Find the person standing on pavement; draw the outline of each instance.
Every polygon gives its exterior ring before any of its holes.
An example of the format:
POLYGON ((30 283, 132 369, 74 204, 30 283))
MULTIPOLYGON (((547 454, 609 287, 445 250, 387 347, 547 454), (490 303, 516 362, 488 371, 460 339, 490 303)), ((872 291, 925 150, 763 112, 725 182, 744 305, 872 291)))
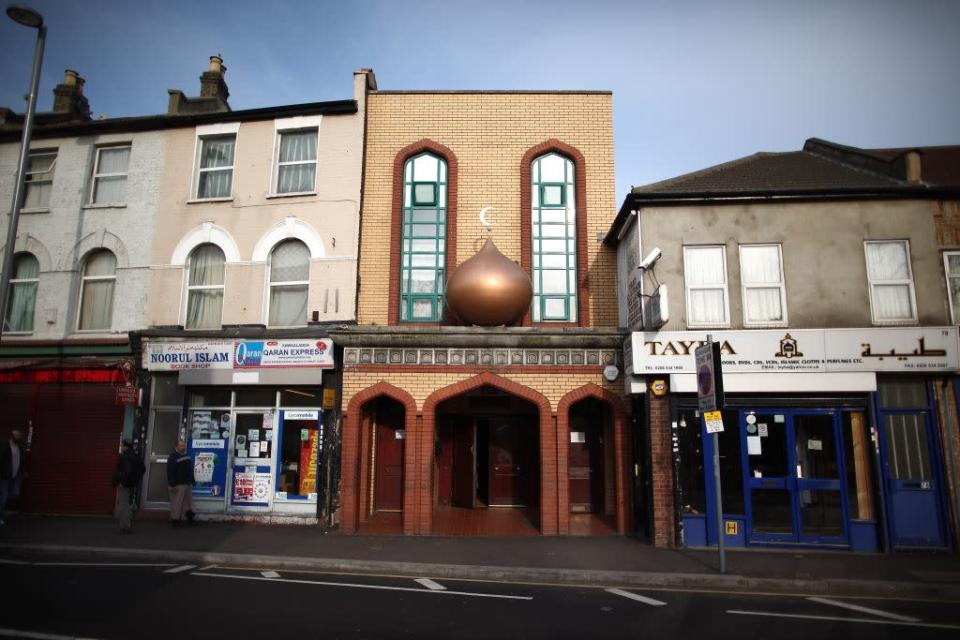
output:
POLYGON ((132 529, 133 507, 132 501, 134 490, 139 484, 145 472, 145 466, 141 458, 133 449, 132 443, 128 440, 123 440, 122 448, 113 477, 113 484, 117 489, 117 501, 115 514, 118 520, 121 533, 130 533, 132 529))
POLYGON ((178 440, 175 451, 170 454, 167 461, 167 474, 170 493, 170 517, 172 526, 179 526, 185 517, 189 524, 194 524, 195 515, 192 509, 192 488, 195 482, 194 477, 194 470, 192 458, 186 454, 186 443, 182 440, 178 440))
POLYGON ((5 524, 2 515, 9 499, 17 497, 20 491, 20 484, 23 473, 23 457, 22 434, 20 430, 12 429, 8 440, 0 443, 0 525, 5 524))

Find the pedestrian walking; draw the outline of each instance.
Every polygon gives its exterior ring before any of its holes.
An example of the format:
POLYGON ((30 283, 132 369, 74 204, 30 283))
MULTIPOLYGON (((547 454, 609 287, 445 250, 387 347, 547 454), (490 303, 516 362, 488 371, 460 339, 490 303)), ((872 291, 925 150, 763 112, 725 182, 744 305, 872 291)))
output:
POLYGON ((20 492, 21 479, 23 475, 23 456, 22 433, 19 429, 12 429, 8 441, 0 442, 0 525, 4 525, 3 512, 9 500, 18 496, 20 492))
POLYGON ((125 439, 122 443, 122 448, 113 477, 113 484, 117 489, 117 500, 115 514, 118 521, 121 533, 128 533, 132 532, 133 506, 133 498, 134 490, 139 484, 145 472, 145 466, 141 458, 133 449, 132 443, 125 439))
POLYGON ((186 454, 186 443, 181 440, 177 442, 175 451, 170 454, 167 461, 167 475, 170 494, 170 517, 172 526, 179 526, 185 518, 190 525, 194 524, 195 515, 192 509, 192 488, 195 482, 194 477, 194 468, 192 458, 186 454))

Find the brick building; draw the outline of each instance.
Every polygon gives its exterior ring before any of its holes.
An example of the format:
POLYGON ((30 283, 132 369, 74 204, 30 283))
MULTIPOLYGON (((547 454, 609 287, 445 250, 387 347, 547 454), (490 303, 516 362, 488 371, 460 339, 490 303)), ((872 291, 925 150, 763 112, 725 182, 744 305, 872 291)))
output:
POLYGON ((343 349, 341 480, 339 522, 345 532, 402 532, 408 534, 526 534, 627 533, 632 527, 630 412, 623 396, 615 280, 616 253, 600 242, 615 213, 611 93, 582 91, 380 91, 373 88, 367 98, 367 124, 361 228, 357 327, 336 330, 332 337, 343 349), (507 321, 469 321, 480 297, 467 293, 458 317, 448 305, 446 284, 458 275, 457 267, 487 251, 508 270, 520 267, 532 282, 532 303, 507 321))

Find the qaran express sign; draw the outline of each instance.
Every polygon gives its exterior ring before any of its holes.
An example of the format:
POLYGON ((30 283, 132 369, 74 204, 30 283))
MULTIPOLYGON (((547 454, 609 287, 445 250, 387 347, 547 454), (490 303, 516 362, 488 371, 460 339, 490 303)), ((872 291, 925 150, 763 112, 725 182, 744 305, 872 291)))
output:
POLYGON ((153 371, 174 371, 184 369, 230 369, 247 370, 265 368, 306 367, 329 369, 334 367, 333 343, 329 338, 318 339, 215 341, 152 341, 144 343, 143 364, 145 369, 153 371))
MULTIPOLYGON (((714 331, 709 332, 720 345, 723 373, 801 372, 917 372, 952 371, 960 368, 960 344, 957 327, 900 327, 894 328, 714 331)), ((695 349, 706 342, 706 332, 636 332, 631 335, 629 349, 633 374, 696 373, 695 349)))

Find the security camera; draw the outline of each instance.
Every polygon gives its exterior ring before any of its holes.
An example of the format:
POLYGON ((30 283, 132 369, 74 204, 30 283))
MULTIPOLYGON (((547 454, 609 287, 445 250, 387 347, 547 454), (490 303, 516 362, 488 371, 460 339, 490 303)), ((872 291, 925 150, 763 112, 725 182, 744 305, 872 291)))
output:
POLYGON ((660 247, 655 247, 642 261, 638 266, 638 269, 646 270, 651 268, 654 264, 661 256, 662 253, 660 247))

